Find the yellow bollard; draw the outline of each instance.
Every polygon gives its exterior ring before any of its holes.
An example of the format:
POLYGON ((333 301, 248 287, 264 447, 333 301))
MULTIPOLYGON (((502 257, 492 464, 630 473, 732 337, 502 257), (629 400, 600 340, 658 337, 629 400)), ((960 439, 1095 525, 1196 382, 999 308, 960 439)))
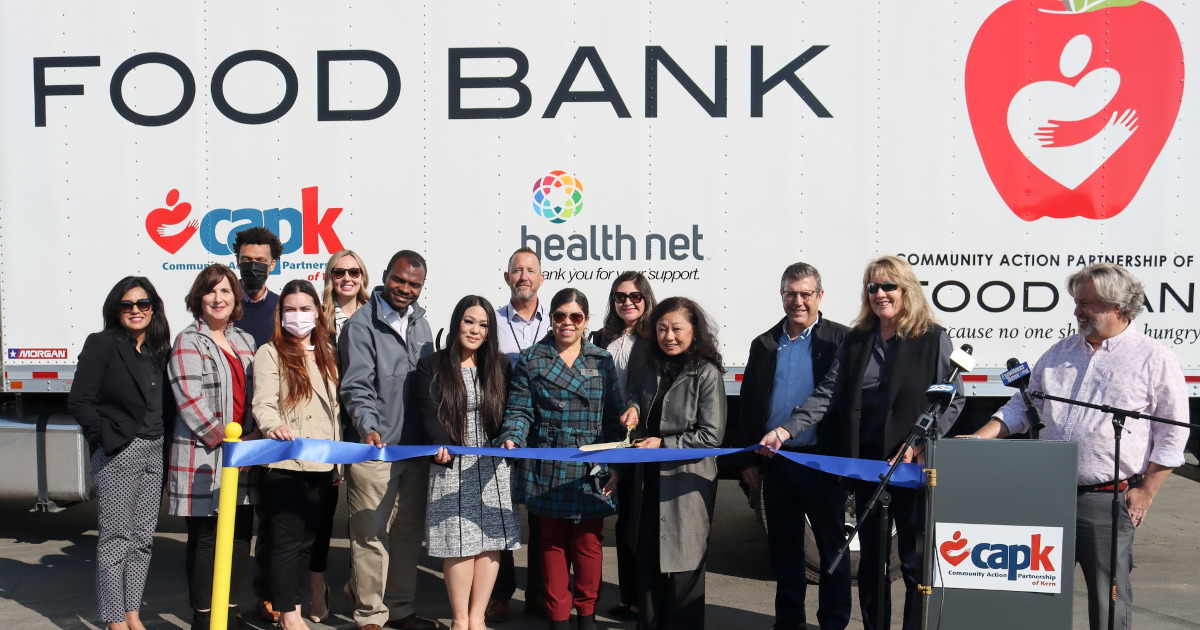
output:
MULTIPOLYGON (((210 630, 227 630, 233 543, 235 520, 238 495, 238 485, 239 469, 235 467, 222 467, 215 549, 214 570, 211 606, 211 617, 210 630)), ((225 443, 241 442, 242 428, 239 423, 230 423, 225 426, 225 443)))

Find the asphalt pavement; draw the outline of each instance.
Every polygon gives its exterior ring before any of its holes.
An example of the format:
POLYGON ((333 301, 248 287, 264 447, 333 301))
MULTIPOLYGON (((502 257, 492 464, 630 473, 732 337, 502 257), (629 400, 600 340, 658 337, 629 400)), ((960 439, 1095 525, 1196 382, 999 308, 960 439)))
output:
MULTIPOLYGON (((57 514, 29 513, 32 501, 0 500, 0 618, 4 630, 22 630, 102 628, 95 620, 94 562, 96 537, 94 502, 75 505, 57 514)), ((1170 478, 1157 497, 1145 525, 1138 530, 1135 545, 1135 623, 1138 628, 1163 629, 1200 628, 1200 483, 1177 473, 1170 478)), ((721 481, 707 572, 706 626, 711 630, 768 630, 773 623, 774 584, 769 566, 766 537, 735 482, 721 481)), ((163 515, 160 520, 141 618, 151 630, 187 628, 190 622, 183 565, 185 538, 182 519, 163 515)), ((335 613, 325 624, 310 624, 316 629, 354 627, 341 588, 348 576, 349 546, 343 534, 334 538, 327 580, 333 592, 331 605, 335 613)), ((439 560, 425 557, 419 569, 417 613, 449 625, 449 612, 439 560)), ((605 617, 604 613, 617 603, 616 566, 611 519, 606 523, 604 581, 598 615, 600 628, 634 630, 636 623, 622 623, 605 617)), ((544 629, 547 621, 522 614, 519 590, 510 620, 488 626, 497 630, 544 629)), ((1083 579, 1076 573, 1074 629, 1088 628, 1083 579)), ((808 587, 810 629, 815 626, 816 586, 808 587)), ((237 599, 248 614, 252 603, 248 584, 237 599)), ((518 583, 524 584, 524 549, 517 551, 518 583)), ((345 504, 340 507, 335 531, 345 533, 345 504)), ((267 629, 272 626, 249 618, 243 628, 267 629)), ((892 584, 894 602, 902 602, 902 582, 892 584)), ((861 628, 861 617, 856 603, 850 628, 861 628)), ((1192 465, 1182 472, 1200 479, 1192 465)), ((898 605, 893 628, 899 628, 898 605)))

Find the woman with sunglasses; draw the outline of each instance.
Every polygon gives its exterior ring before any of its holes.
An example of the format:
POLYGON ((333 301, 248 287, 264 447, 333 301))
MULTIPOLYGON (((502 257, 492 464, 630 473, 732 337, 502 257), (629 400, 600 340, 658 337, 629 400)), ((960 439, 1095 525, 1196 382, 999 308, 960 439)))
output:
MULTIPOLYGON (((520 548, 520 525, 512 500, 510 467, 504 458, 469 455, 452 456, 442 447, 436 454, 429 474, 426 548, 431 557, 443 558, 443 570, 452 612, 452 630, 477 630, 484 627, 484 615, 500 566, 500 551, 520 548)), ((470 295, 460 299, 453 312, 447 347, 421 359, 417 364, 412 389, 415 407, 429 444, 486 447, 499 431, 504 415, 511 368, 506 356, 499 350, 496 312, 486 298, 470 295)))
MULTIPOLYGON (((899 452, 918 417, 927 405, 926 387, 943 381, 950 375, 952 344, 945 330, 934 321, 933 311, 911 266, 898 256, 885 256, 869 263, 863 275, 860 315, 844 340, 825 379, 785 425, 765 435, 760 444, 778 449, 786 440, 820 421, 835 421, 839 428, 838 455, 857 458, 908 462, 922 457, 922 445, 899 452)), ((903 629, 917 629, 920 615, 917 585, 921 552, 919 545, 923 528, 923 496, 919 491, 891 486, 890 518, 898 534, 898 553, 906 588, 903 629)), ((861 527, 861 550, 858 577, 861 610, 867 630, 876 628, 878 565, 891 552, 879 544, 878 510, 873 510, 861 527)), ((961 379, 953 400, 938 420, 936 429, 940 437, 954 424, 963 403, 961 379)), ((865 505, 874 489, 875 483, 857 483, 855 489, 856 505, 865 505)), ((890 591, 884 588, 885 615, 890 617, 890 591)))
MULTIPOLYGON (((185 563, 193 618, 192 629, 209 628, 218 506, 221 491, 237 492, 230 594, 239 594, 249 555, 257 490, 251 485, 248 473, 240 475, 237 489, 221 488, 222 445, 227 424, 238 423, 243 426, 243 440, 260 437, 251 412, 255 343, 250 335, 230 322, 241 318, 243 297, 240 283, 228 266, 213 263, 198 273, 185 301, 195 320, 176 337, 167 368, 178 411, 171 444, 168 480, 168 513, 184 517, 187 533, 185 563)), ((236 607, 231 600, 227 613, 230 627, 236 623, 236 607)))
MULTIPOLYGON (((321 304, 323 328, 331 343, 336 360, 337 354, 337 339, 345 322, 361 306, 369 302, 369 278, 366 267, 360 256, 352 250, 340 250, 330 257, 324 275, 325 280, 321 304)), ((322 515, 312 548, 309 562, 311 603, 309 619, 318 623, 325 621, 329 616, 329 588, 325 579, 334 520, 339 498, 340 477, 335 480, 322 509, 322 515)), ((339 417, 343 433, 353 430, 348 418, 339 417)), ((342 435, 341 439, 351 442, 358 442, 357 436, 342 435)), ((347 599, 351 600, 352 589, 346 589, 347 599)))
MULTIPOLYGON (((614 362, 608 353, 585 340, 589 301, 580 291, 569 287, 556 293, 550 304, 552 334, 521 352, 513 373, 503 427, 494 442, 510 449, 516 447, 575 448, 589 444, 620 439, 622 433, 618 419, 622 404, 614 362)), ((544 591, 553 630, 568 629, 571 608, 577 609, 580 630, 595 630, 595 608, 601 582, 603 561, 602 546, 603 518, 616 512, 614 497, 603 489, 606 480, 617 476, 605 467, 579 461, 519 460, 516 497, 540 523, 544 591), (574 570, 574 590, 569 590, 571 566, 574 570)))
MULTIPOLYGON (((627 271, 617 276, 610 289, 607 314, 602 329, 592 334, 591 343, 607 350, 613 357, 623 401, 629 400, 629 383, 639 381, 642 370, 648 364, 652 330, 650 316, 656 304, 655 298, 648 279, 639 271, 627 271)), ((631 518, 631 500, 633 477, 625 474, 616 486, 618 515, 615 527, 620 603, 608 611, 609 615, 622 620, 637 620, 637 570, 632 532, 636 525, 631 518)))
MULTIPOLYGON (((307 280, 298 279, 287 282, 280 293, 273 338, 255 354, 254 373, 256 386, 253 399, 253 414, 264 435, 274 440, 291 441, 299 437, 335 441, 340 437, 337 394, 338 388, 337 364, 316 291, 307 280)), ((302 580, 306 581, 310 554, 336 473, 334 465, 292 459, 269 464, 261 479, 264 503, 270 527, 270 586, 274 605, 281 613, 279 623, 284 630, 305 630, 307 626, 301 616, 302 580)))
MULTIPOLYGON (((646 630, 687 630, 704 628, 704 581, 708 542, 715 504, 718 472, 715 457, 658 464, 641 464, 632 466, 631 516, 636 528, 635 544, 639 595, 639 628, 646 630)), ((631 381, 631 401, 620 422, 627 427, 637 427, 641 416, 646 437, 635 443, 638 448, 719 448, 728 419, 721 360, 715 329, 700 306, 688 298, 672 297, 657 305, 651 313, 657 343, 651 349, 652 368, 644 370, 638 381, 631 381)))
POLYGON ((328 325, 328 332, 334 336, 334 343, 336 348, 336 337, 340 332, 345 321, 370 299, 369 287, 369 278, 366 267, 360 256, 352 250, 341 250, 331 256, 326 268, 324 276, 325 280, 322 300, 324 320, 328 325))
POLYGON ((67 404, 93 448, 91 474, 97 502, 96 588, 100 620, 111 630, 144 630, 139 613, 150 561, 162 492, 165 454, 164 435, 171 430, 176 409, 166 377, 166 364, 170 349, 170 334, 161 299, 148 279, 127 275, 111 289, 102 307, 103 330, 86 337, 67 404))

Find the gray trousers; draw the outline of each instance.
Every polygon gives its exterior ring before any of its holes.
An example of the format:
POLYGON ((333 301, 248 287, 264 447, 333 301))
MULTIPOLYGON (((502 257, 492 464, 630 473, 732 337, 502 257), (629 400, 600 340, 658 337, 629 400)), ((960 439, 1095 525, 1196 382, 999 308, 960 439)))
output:
POLYGON ((97 499, 98 532, 96 574, 96 586, 100 621, 105 623, 124 622, 126 611, 139 611, 150 563, 153 535, 156 527, 163 488, 164 461, 163 437, 152 440, 135 438, 124 450, 109 458, 100 448, 92 456, 92 480, 97 499))
MULTIPOLYGON (((1080 494, 1077 500, 1076 562, 1081 566, 1088 592, 1088 607, 1091 630, 1105 630, 1108 626, 1111 571, 1110 560, 1112 496, 1110 492, 1097 491, 1080 494)), ((1133 564, 1133 546, 1135 529, 1131 521, 1123 491, 1119 500, 1120 511, 1118 524, 1116 623, 1114 627, 1118 630, 1126 630, 1132 627, 1132 604, 1133 598, 1130 575, 1133 564)))

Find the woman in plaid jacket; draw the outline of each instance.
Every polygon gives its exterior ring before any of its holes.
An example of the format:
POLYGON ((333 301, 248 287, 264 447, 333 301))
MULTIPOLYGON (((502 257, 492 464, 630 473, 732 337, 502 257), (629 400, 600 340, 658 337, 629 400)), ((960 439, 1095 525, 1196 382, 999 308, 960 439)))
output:
MULTIPOLYGON (((560 290, 551 301, 552 334, 522 352, 515 367, 503 426, 495 442, 507 448, 522 447, 573 448, 598 442, 620 439, 619 415, 623 406, 612 356, 585 340, 588 311, 587 297, 574 288, 560 290)), ((603 518, 615 513, 615 498, 602 490, 609 477, 603 466, 574 461, 519 460, 516 496, 540 522, 544 588, 552 629, 567 629, 572 606, 579 612, 579 630, 595 630, 595 607, 601 581, 603 560, 601 543, 603 518), (574 593, 569 592, 570 566, 574 565, 574 593)))
MULTIPOLYGON (((257 437, 251 413, 254 343, 250 335, 230 323, 241 316, 242 293, 237 279, 228 267, 214 263, 199 273, 185 301, 196 320, 177 336, 168 362, 168 373, 179 411, 172 439, 168 480, 169 514, 184 516, 188 532, 186 566, 193 617, 193 629, 209 627, 216 530, 221 477, 220 470, 225 426, 231 422, 241 422, 246 438, 257 437)), ((231 593, 239 593, 253 527, 249 474, 240 475, 235 523, 231 593)), ((231 628, 236 614, 232 602, 228 613, 231 628)))

